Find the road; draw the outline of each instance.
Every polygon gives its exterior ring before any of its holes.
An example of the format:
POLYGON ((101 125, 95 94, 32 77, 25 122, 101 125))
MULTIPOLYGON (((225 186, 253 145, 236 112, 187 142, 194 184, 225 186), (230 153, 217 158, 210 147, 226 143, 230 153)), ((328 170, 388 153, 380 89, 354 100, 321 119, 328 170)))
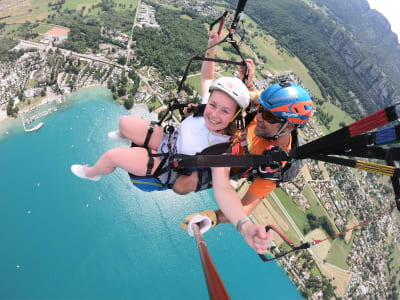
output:
POLYGON ((89 55, 77 53, 72 51, 50 46, 51 45, 43 45, 43 44, 25 40, 19 40, 20 44, 24 45, 28 47, 32 47, 40 49, 40 50, 51 49, 54 51, 58 49, 59 49, 61 53, 65 56, 71 55, 88 60, 95 61, 114 66, 115 67, 122 69, 125 67, 115 62, 93 56, 94 55, 89 55))
POLYGON ((131 47, 133 32, 133 30, 137 23, 137 18, 139 10, 140 10, 141 0, 138 0, 138 4, 137 4, 135 16, 131 30, 130 36, 128 41, 127 50, 127 56, 126 60, 125 69, 129 68, 128 67, 129 60, 130 56, 131 47))

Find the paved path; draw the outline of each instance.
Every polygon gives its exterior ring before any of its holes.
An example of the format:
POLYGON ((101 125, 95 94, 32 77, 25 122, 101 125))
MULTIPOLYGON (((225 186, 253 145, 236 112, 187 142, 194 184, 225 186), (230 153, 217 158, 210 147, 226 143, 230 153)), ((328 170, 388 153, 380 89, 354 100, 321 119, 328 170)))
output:
POLYGON ((131 47, 133 32, 135 25, 136 27, 137 22, 137 18, 139 10, 140 10, 141 0, 138 0, 138 4, 137 4, 135 16, 131 30, 130 36, 128 41, 127 50, 127 54, 125 67, 127 70, 129 61, 130 55, 131 47))

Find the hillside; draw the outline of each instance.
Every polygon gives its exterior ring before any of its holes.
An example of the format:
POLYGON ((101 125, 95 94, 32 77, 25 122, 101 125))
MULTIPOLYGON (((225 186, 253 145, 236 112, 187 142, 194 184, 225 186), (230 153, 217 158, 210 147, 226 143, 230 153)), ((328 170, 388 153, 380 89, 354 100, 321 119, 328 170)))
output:
POLYGON ((362 114, 375 112, 377 107, 383 107, 400 100, 398 90, 387 80, 387 76, 382 73, 383 67, 379 64, 370 59, 370 55, 363 50, 362 44, 358 44, 358 40, 344 26, 338 26, 332 16, 332 12, 327 8, 322 9, 316 5, 309 5, 300 0, 291 0, 271 1, 254 0, 248 2, 246 11, 261 27, 275 38, 281 45, 300 58, 320 88, 324 98, 339 106, 355 118, 359 118, 362 114))
POLYGON ((314 0, 315 3, 321 7, 324 7, 329 14, 330 18, 334 20, 345 28, 354 38, 368 58, 374 63, 387 75, 386 79, 398 89, 400 88, 400 48, 398 36, 391 31, 390 23, 382 14, 375 10, 370 8, 368 2, 364 0, 314 0))

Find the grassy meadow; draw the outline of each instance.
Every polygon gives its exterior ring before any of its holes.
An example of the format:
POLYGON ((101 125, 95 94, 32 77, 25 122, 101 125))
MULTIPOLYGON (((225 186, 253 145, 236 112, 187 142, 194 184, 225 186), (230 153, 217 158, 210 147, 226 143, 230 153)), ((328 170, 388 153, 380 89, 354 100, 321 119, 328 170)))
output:
MULTIPOLYGON (((57 14, 57 10, 52 10, 53 6, 49 7, 47 4, 57 2, 53 0, 34 0, 19 2, 11 0, 2 0, 0 4, 0 18, 2 17, 11 16, 2 20, 8 24, 19 23, 23 23, 27 21, 31 22, 31 23, 45 19, 51 14, 57 14)), ((92 9, 89 13, 89 9, 93 6, 101 2, 100 0, 68 0, 62 5, 61 11, 67 9, 82 10, 84 7, 84 15, 90 14, 93 15, 100 11, 100 8, 92 9)), ((125 10, 126 9, 136 9, 138 2, 137 0, 114 0, 117 4, 117 9, 125 10), (119 5, 125 5, 125 8, 119 5)))

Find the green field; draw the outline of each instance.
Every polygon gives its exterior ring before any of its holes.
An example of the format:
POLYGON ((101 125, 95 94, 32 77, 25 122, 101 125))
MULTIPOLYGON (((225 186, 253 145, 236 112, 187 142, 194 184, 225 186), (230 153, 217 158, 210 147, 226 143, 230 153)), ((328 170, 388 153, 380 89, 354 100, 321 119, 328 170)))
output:
POLYGON ((4 9, 0 10, 0 17, 8 16, 11 15, 11 17, 3 20, 9 24, 12 23, 23 23, 26 21, 34 22, 36 20, 41 20, 47 18, 48 14, 48 3, 52 1, 48 0, 38 0, 26 1, 22 3, 18 3, 12 0, 4 0, 1 4, 7 7, 4 9))
POLYGON ((186 15, 181 15, 180 17, 187 20, 192 20, 192 18, 190 16, 186 15))
POLYGON ((32 31, 39 34, 43 34, 49 31, 54 27, 49 25, 44 24, 40 24, 40 25, 33 29, 32 31))
POLYGON ((162 104, 158 99, 154 99, 150 101, 145 104, 147 105, 149 109, 154 110, 162 106, 162 104))
POLYGON ((198 94, 201 95, 201 79, 200 75, 195 75, 197 76, 188 77, 186 81, 189 85, 193 87, 198 94))
MULTIPOLYGON (((349 267, 346 262, 352 243, 353 235, 349 243, 345 243, 345 241, 338 238, 331 241, 331 247, 327 258, 327 262, 347 270, 349 267)), ((304 224, 308 222, 306 215, 290 198, 282 189, 279 188, 274 191, 289 214, 299 229, 303 232, 304 228, 304 224)), ((310 202, 312 208, 306 212, 312 213, 318 217, 325 215, 329 217, 326 212, 320 204, 319 207, 316 203, 317 199, 313 196, 310 195, 312 189, 308 188, 308 190, 304 193, 311 198, 307 198, 310 202)), ((337 232, 336 226, 332 223, 334 227, 336 232, 337 232)))
MULTIPOLYGON (((7 24, 18 23, 23 23, 26 21, 33 22, 47 18, 49 14, 57 14, 57 11, 51 9, 48 5, 51 2, 56 2, 53 0, 34 0, 18 3, 12 0, 3 0, 1 4, 7 7, 4 9, 0 10, 0 17, 12 16, 4 20, 7 24)), ((68 0, 63 5, 61 11, 68 9, 81 10, 85 6, 84 14, 87 15, 89 10, 92 6, 101 2, 100 0, 68 0)), ((138 0, 114 0, 117 4, 116 9, 135 9, 137 6, 138 0), (124 4, 125 8, 119 6, 119 4, 124 4), (133 8, 129 8, 131 4, 133 8)), ((101 9, 98 8, 91 10, 90 15, 95 15, 101 9)))
MULTIPOLYGON (((345 263, 352 245, 353 235, 348 244, 343 239, 337 238, 331 241, 331 248, 329 254, 327 258, 327 262, 348 270, 349 266, 345 263)), ((318 199, 316 198, 314 193, 309 185, 306 185, 303 191, 303 194, 311 204, 311 208, 307 212, 314 214, 317 218, 323 216, 327 216, 330 222, 336 233, 340 232, 339 231, 327 212, 320 203, 318 199)))
POLYGON ((305 214, 290 198, 282 189, 278 188, 273 191, 274 192, 281 202, 299 229, 303 234, 304 230, 304 226, 308 221, 305 214))
POLYGON ((336 229, 336 225, 334 223, 331 219, 329 215, 320 202, 317 198, 314 192, 311 187, 307 183, 303 191, 303 194, 308 201, 310 203, 311 207, 307 212, 307 213, 311 213, 315 215, 317 218, 323 216, 327 216, 331 222, 332 226, 336 229))
POLYGON ((23 102, 19 102, 17 105, 17 107, 21 110, 28 110, 32 107, 35 106, 41 102, 42 98, 43 97, 38 96, 36 97, 27 99, 23 102))
POLYGON ((3 34, 4 36, 11 37, 13 36, 13 32, 17 30, 20 26, 23 26, 20 24, 10 24, 6 26, 4 31, 3 34))
POLYGON ((286 217, 273 199, 272 196, 268 195, 267 198, 268 201, 274 209, 280 216, 285 223, 287 224, 289 229, 286 231, 284 231, 284 233, 292 242, 296 244, 300 243, 300 240, 297 234, 293 228, 290 224, 286 217))
POLYGON ((28 81, 26 85, 26 89, 30 89, 35 87, 37 82, 37 78, 35 78, 28 80, 28 81))
POLYGON ((322 108, 324 112, 328 112, 329 114, 333 115, 333 119, 330 123, 330 130, 331 132, 341 128, 339 124, 339 123, 343 122, 347 125, 348 125, 354 122, 356 120, 353 119, 346 113, 336 106, 330 103, 326 102, 325 101, 321 107, 322 108))
POLYGON ((349 267, 346 261, 348 256, 351 249, 352 242, 353 238, 348 244, 344 242, 346 241, 337 238, 332 241, 332 245, 327 258, 326 261, 329 263, 337 266, 347 270, 349 269, 349 267))
POLYGON ((85 5, 85 9, 87 9, 95 4, 100 3, 100 1, 98 0, 82 0, 84 1, 78 0, 69 0, 65 2, 66 3, 62 6, 62 10, 68 9, 79 10, 81 10, 85 5))

